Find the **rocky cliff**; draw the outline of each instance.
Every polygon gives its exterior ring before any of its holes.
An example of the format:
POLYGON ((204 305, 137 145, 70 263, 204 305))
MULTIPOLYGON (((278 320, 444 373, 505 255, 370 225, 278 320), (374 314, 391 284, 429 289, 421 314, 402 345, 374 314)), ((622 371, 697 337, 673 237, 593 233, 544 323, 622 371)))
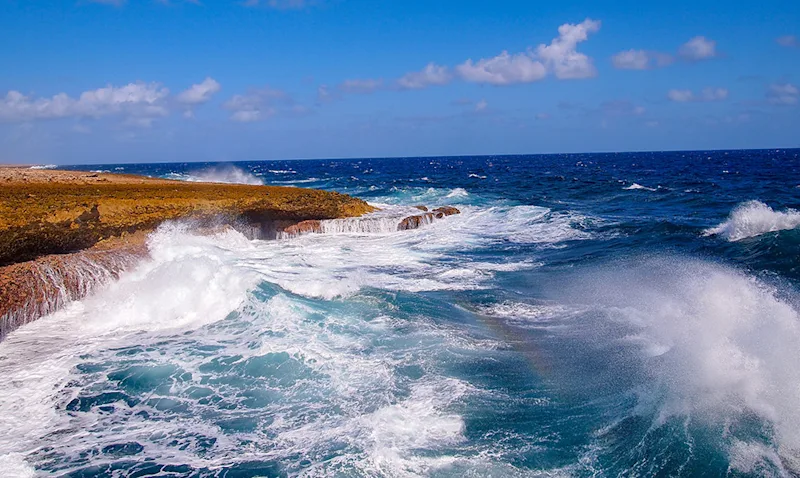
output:
POLYGON ((82 298, 97 285, 112 278, 147 254, 144 237, 163 221, 179 219, 195 221, 201 227, 235 225, 253 236, 269 237, 289 226, 305 221, 359 216, 375 209, 364 201, 334 192, 285 187, 180 182, 134 176, 70 171, 0 168, 0 337, 22 324, 56 310, 68 301, 82 298))

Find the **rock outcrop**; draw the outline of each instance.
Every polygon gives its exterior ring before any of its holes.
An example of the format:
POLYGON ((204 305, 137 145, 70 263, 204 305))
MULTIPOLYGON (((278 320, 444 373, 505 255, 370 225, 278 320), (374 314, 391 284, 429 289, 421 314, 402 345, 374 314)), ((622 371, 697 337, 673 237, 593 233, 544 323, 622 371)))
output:
POLYGON ((284 237, 292 237, 312 233, 319 233, 323 232, 321 220, 306 220, 285 228, 281 231, 284 237))
POLYGON ((69 302, 83 298, 100 285, 116 278, 124 271, 148 255, 144 240, 144 234, 134 234, 132 239, 126 238, 115 244, 107 244, 88 250, 69 254, 44 256, 34 260, 15 264, 0 268, 0 339, 18 327, 38 318, 56 311, 69 302))
POLYGON ((183 182, 122 175, 62 171, 9 168, 0 170, 0 266, 34 259, 43 255, 67 253, 87 249, 102 240, 142 230, 152 230, 165 220, 191 218, 203 223, 223 222, 262 226, 264 231, 276 228, 270 224, 279 221, 288 224, 304 221, 358 216, 375 210, 364 201, 342 194, 317 190, 285 187, 183 182))
POLYGON ((254 237, 271 237, 287 227, 321 220, 359 216, 376 210, 362 200, 338 193, 300 188, 172 181, 135 176, 71 171, 0 168, 0 338, 20 325, 56 310, 69 301, 82 298, 98 285, 113 278, 147 254, 144 237, 165 220, 186 219, 206 228, 222 225, 233 225, 254 237))
POLYGON ((402 220, 398 225, 398 230, 407 230, 419 228, 422 225, 431 223, 435 219, 439 219, 456 214, 460 214, 460 211, 454 207, 446 206, 437 208, 429 212, 426 212, 422 214, 410 216, 402 220))

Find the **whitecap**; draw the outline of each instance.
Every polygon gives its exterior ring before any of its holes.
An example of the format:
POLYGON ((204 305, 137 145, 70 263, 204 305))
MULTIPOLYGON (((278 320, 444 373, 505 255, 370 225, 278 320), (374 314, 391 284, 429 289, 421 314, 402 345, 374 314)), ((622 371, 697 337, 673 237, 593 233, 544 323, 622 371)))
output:
POLYGON ((461 188, 455 188, 450 191, 446 196, 448 198, 461 198, 469 196, 469 194, 465 189, 461 188))
POLYGON ((727 220, 717 226, 704 231, 704 235, 718 235, 732 242, 772 232, 800 228, 800 210, 788 209, 782 212, 774 210, 765 203, 758 201, 751 201, 740 204, 733 210, 727 220))
POLYGON ((263 185, 263 181, 258 177, 235 166, 220 166, 218 167, 212 167, 186 173, 170 173, 166 175, 167 178, 193 182, 225 183, 230 184, 263 185))
POLYGON ((653 192, 657 190, 657 189, 644 186, 641 185, 637 183, 634 183, 629 186, 622 189, 629 190, 644 190, 653 192))

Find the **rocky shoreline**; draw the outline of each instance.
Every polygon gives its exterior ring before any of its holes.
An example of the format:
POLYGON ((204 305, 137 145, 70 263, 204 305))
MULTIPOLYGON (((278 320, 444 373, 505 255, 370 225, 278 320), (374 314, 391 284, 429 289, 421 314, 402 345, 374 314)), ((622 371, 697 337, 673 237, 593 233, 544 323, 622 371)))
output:
MULTIPOLYGON (((18 327, 57 310, 69 302, 83 298, 99 285, 116 278, 124 271, 148 255, 146 236, 166 220, 189 220, 200 230, 213 231, 223 227, 233 227, 252 238, 271 239, 320 232, 322 221, 358 217, 377 210, 365 201, 335 192, 289 187, 187 182, 118 174, 55 170, 41 170, 18 167, 0 167, 0 339, 18 327)), ((430 210, 420 205, 422 213, 399 220, 397 230, 413 229, 459 211, 449 207, 430 210)))

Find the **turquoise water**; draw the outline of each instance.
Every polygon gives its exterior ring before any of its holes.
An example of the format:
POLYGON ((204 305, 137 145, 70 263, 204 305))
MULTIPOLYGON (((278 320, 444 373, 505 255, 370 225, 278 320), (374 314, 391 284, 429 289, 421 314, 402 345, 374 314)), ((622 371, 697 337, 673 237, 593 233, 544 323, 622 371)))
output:
POLYGON ((325 233, 271 241, 253 241, 234 231, 200 237, 186 224, 165 224, 148 241, 152 258, 88 298, 14 332, 0 345, 0 424, 0 463, 11 476, 221 476, 785 476, 800 473, 800 211, 800 151, 764 151, 260 162, 227 164, 112 165, 84 167, 181 179, 294 185, 335 190, 359 196, 383 209, 377 216, 328 224, 325 233), (410 232, 393 229, 415 204, 456 206, 463 212, 410 232))

